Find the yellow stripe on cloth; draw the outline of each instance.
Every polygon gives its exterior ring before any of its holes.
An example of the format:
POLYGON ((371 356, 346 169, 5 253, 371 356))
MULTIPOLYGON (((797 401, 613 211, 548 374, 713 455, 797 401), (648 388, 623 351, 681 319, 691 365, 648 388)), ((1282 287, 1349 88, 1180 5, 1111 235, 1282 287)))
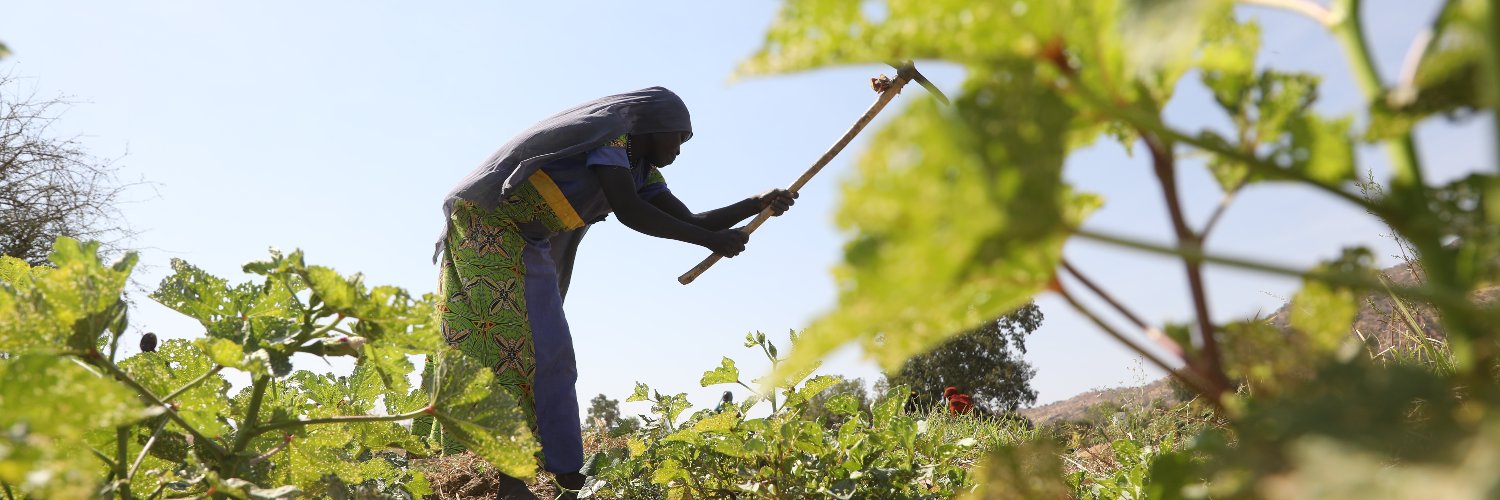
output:
POLYGON ((562 223, 569 229, 575 229, 583 227, 583 221, 569 201, 549 175, 539 169, 529 179, 562 223))

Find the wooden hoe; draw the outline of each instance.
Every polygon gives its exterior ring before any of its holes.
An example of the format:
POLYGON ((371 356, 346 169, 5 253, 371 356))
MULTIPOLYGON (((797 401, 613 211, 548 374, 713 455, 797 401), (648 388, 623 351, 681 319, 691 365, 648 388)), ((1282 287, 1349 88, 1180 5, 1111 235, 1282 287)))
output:
MULTIPOLYGON (((872 78, 872 86, 879 95, 877 99, 842 137, 831 147, 808 169, 786 189, 795 193, 801 188, 842 150, 885 106, 909 81, 915 81, 932 93, 945 105, 949 102, 946 96, 920 73, 916 69, 911 61, 900 64, 891 63, 897 70, 897 76, 893 81, 882 75, 878 78, 872 78)), ((690 270, 679 277, 678 281, 684 285, 691 283, 700 275, 720 260, 723 256, 716 253, 706 258, 690 270)), ((741 230, 749 235, 772 216, 772 208, 768 207, 762 211, 747 225, 741 230)))

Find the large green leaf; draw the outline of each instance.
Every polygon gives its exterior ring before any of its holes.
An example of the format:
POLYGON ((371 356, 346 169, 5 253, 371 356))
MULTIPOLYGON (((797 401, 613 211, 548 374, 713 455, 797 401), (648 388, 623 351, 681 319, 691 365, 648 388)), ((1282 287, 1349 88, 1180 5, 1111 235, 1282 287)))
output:
POLYGON ((0 283, 0 352, 19 353, 36 350, 55 351, 62 347, 73 352, 86 352, 94 348, 108 329, 122 327, 118 319, 126 309, 121 294, 129 274, 138 258, 133 252, 111 265, 103 264, 98 254, 99 242, 81 243, 70 238, 60 237, 55 242, 49 259, 53 267, 32 269, 26 273, 15 261, 5 265, 12 278, 0 283))
POLYGON ((739 372, 733 360, 724 356, 721 362, 721 366, 712 370, 705 372, 700 380, 700 384, 705 387, 713 385, 724 384, 731 384, 739 382, 739 372))
POLYGON ((502 472, 513 477, 530 477, 535 472, 536 462, 534 455, 540 448, 527 427, 525 414, 513 398, 504 390, 494 383, 491 370, 457 351, 449 350, 442 353, 439 358, 436 377, 438 381, 434 395, 435 416, 442 425, 445 434, 456 439, 502 472))
POLYGON ((837 222, 853 235, 845 250, 845 262, 835 271, 840 287, 839 306, 808 329, 777 372, 782 375, 799 372, 842 345, 856 341, 887 370, 897 369, 908 357, 926 351, 951 336, 1021 306, 1051 282, 1065 238, 1100 201, 1095 197, 1075 194, 1062 182, 1061 172, 1073 110, 1051 89, 1051 80, 1027 65, 988 70, 976 69, 952 108, 941 108, 929 101, 919 101, 881 132, 859 162, 857 176, 847 184, 837 222))
POLYGON ((18 487, 21 493, 40 498, 88 498, 102 482, 107 468, 88 451, 84 436, 94 429, 112 429, 116 426, 132 423, 152 415, 129 388, 69 358, 37 353, 0 360, 0 433, 0 481, 18 487))

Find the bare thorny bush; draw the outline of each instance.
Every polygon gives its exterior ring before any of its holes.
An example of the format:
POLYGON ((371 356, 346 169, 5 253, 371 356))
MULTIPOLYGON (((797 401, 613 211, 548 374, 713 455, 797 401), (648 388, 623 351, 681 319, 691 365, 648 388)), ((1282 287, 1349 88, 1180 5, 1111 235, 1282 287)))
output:
POLYGON ((131 188, 144 185, 142 181, 122 182, 117 160, 91 155, 76 137, 59 137, 52 134, 54 125, 73 103, 65 96, 42 97, 34 90, 25 89, 15 76, 0 74, 0 254, 16 257, 34 265, 45 263, 53 241, 60 235, 103 241, 113 251, 136 234, 125 222, 119 206, 127 201, 126 194, 131 188))

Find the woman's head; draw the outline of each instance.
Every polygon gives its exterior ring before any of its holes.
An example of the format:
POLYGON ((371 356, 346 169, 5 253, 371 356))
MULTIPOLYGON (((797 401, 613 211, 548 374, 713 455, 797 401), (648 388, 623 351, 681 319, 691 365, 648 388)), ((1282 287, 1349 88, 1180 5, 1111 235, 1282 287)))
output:
POLYGON ((627 97, 622 100, 630 118, 629 131, 633 152, 656 167, 663 167, 673 163, 680 152, 680 145, 693 137, 690 116, 684 101, 674 93, 664 87, 651 87, 622 95, 627 97))
POLYGON ((680 153, 680 146, 692 135, 687 132, 658 132, 645 134, 632 134, 630 138, 632 153, 645 160, 652 165, 659 168, 672 164, 680 153))

